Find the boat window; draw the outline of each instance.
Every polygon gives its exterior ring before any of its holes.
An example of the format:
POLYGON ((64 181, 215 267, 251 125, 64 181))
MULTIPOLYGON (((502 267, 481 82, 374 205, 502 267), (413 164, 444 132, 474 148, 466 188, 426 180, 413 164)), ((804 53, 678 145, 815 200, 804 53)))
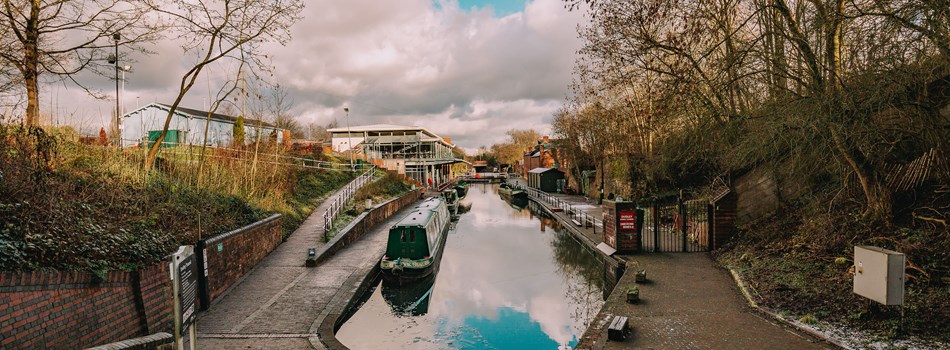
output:
POLYGON ((406 236, 405 231, 401 231, 401 242, 406 242, 406 236))
POLYGON ((410 242, 415 242, 415 231, 410 231, 410 242))

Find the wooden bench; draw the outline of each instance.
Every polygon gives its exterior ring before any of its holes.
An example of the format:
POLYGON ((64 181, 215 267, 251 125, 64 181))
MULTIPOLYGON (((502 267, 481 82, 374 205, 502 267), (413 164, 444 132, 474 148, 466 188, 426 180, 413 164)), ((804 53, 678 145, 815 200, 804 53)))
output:
POLYGON ((626 340, 629 335, 630 331, 627 317, 619 316, 615 316, 611 322, 608 329, 608 340, 615 341, 622 341, 626 340))

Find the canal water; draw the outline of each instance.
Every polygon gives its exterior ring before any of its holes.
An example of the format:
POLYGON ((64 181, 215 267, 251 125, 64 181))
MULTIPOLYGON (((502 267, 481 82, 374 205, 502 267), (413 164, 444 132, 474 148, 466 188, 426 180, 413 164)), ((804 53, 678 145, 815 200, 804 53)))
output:
POLYGON ((472 184, 462 205, 471 206, 449 233, 439 272, 434 279, 406 286, 395 286, 379 283, 364 296, 365 301, 335 335, 343 344, 353 349, 555 349, 574 346, 603 304, 604 265, 597 255, 578 242, 552 218, 543 215, 535 203, 520 203, 523 207, 510 204, 498 196, 498 185, 472 184))

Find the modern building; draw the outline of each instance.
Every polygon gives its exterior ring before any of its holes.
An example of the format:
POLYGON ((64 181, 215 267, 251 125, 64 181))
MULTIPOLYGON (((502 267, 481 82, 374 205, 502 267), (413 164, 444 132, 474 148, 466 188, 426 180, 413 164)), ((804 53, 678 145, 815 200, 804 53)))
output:
MULTIPOLYGON (((204 144, 219 147, 227 147, 233 143, 233 127, 238 118, 218 113, 211 114, 209 119, 208 112, 189 108, 176 108, 163 143, 169 146, 178 144, 199 145, 204 144), (207 138, 205 141, 205 131, 206 123, 208 128, 207 138)), ((121 128, 122 142, 123 147, 145 146, 156 140, 162 132, 169 111, 172 106, 159 103, 153 103, 137 109, 124 115, 121 128)), ((275 135, 279 143, 290 138, 289 131, 279 128, 272 124, 260 121, 245 119, 244 124, 245 143, 250 143, 257 139, 267 140, 275 135)))
POLYGON ((349 154, 372 162, 378 166, 395 171, 421 184, 439 185, 452 180, 451 164, 465 162, 464 160, 455 158, 453 151, 454 146, 449 138, 443 138, 423 127, 383 124, 336 128, 327 130, 332 136, 331 144, 335 152, 349 154))

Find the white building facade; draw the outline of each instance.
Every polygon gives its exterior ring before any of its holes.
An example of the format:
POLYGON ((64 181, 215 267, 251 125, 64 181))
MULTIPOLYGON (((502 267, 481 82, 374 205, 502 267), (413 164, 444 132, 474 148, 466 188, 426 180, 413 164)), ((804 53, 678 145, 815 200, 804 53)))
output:
MULTIPOLYGON (((164 142, 168 146, 181 144, 190 145, 200 145, 204 144, 215 147, 227 147, 233 143, 233 127, 238 117, 214 113, 208 119, 208 112, 194 109, 180 107, 176 109, 168 128, 169 132, 164 142), (207 124, 208 130, 206 141, 204 133, 207 124)), ((123 147, 144 146, 155 140, 162 131, 170 106, 165 104, 152 103, 125 114, 122 119, 121 133, 123 147)), ((245 119, 244 124, 245 143, 250 143, 257 139, 266 140, 275 133, 278 141, 283 143, 286 131, 268 123, 245 119)))
POLYGON ((368 160, 381 167, 398 172, 413 180, 425 185, 431 181, 433 185, 443 184, 452 180, 451 164, 465 161, 454 157, 452 150, 455 147, 448 138, 443 138, 423 127, 383 124, 328 129, 332 137, 331 142, 333 150, 340 153, 352 153, 368 160))

